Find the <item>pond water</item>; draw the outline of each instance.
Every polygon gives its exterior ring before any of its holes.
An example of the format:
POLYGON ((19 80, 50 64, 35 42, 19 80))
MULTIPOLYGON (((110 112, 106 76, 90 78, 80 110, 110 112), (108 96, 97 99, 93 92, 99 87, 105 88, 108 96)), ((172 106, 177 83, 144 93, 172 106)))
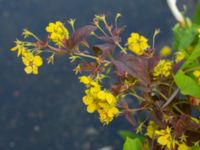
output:
MULTIPOLYGON (((74 66, 70 64, 68 59, 63 57, 56 57, 55 65, 45 65, 41 68, 38 76, 29 76, 24 73, 21 60, 17 58, 15 53, 11 53, 9 50, 13 45, 13 41, 17 38, 21 38, 20 35, 23 28, 27 28, 41 36, 45 35, 44 29, 48 22, 53 21, 60 20, 64 22, 70 18, 77 18, 76 27, 90 23, 94 15, 104 13, 112 20, 117 12, 121 12, 123 16, 120 24, 127 24, 126 32, 122 36, 127 37, 129 33, 134 31, 139 32, 150 38, 156 28, 161 28, 161 33, 158 37, 156 45, 159 49, 164 42, 169 43, 172 35, 171 27, 176 23, 170 12, 166 4, 165 0, 89 0, 19 0, 0 0, 0 22, 1 26, 0 31, 0 123, 0 150, 97 150, 104 147, 109 147, 113 150, 122 150, 122 139, 118 136, 117 131, 121 129, 132 129, 123 117, 116 119, 108 126, 102 126, 99 122, 97 116, 88 114, 84 106, 81 101, 83 94, 83 87, 78 81, 72 70, 74 66)), ((186 3, 190 10, 193 10, 197 0, 179 0, 179 3, 186 3)))

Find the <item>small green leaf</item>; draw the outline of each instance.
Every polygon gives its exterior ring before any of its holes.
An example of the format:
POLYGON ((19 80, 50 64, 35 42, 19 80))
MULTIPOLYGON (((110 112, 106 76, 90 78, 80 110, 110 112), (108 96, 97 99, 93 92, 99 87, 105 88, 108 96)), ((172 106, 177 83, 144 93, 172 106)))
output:
POLYGON ((197 33, 197 27, 194 25, 190 27, 184 27, 184 28, 179 25, 176 25, 173 29, 174 38, 173 47, 174 49, 179 50, 185 50, 194 40, 197 33))
POLYGON ((140 140, 138 138, 132 139, 128 137, 127 137, 125 142, 123 146, 123 150, 142 150, 142 144, 140 140))
POLYGON ((200 146, 197 145, 192 147, 191 146, 191 150, 200 150, 200 146))
POLYGON ((189 65, 191 65, 191 63, 195 63, 195 61, 199 56, 200 58, 200 40, 191 54, 181 68, 183 69, 184 68, 188 66, 189 65))
POLYGON ((144 136, 136 134, 130 131, 124 130, 120 130, 119 132, 118 130, 118 134, 124 139, 122 140, 126 140, 127 137, 134 139, 137 138, 141 140, 141 142, 143 142, 145 138, 144 137, 144 136))
POLYGON ((194 23, 199 24, 200 26, 200 4, 199 2, 196 6, 196 9, 194 15, 194 23))
POLYGON ((198 81, 196 81, 189 76, 185 75, 183 71, 181 70, 179 70, 175 76, 174 78, 177 85, 179 87, 182 94, 187 95, 193 96, 199 98, 200 98, 200 87, 197 82, 198 81))

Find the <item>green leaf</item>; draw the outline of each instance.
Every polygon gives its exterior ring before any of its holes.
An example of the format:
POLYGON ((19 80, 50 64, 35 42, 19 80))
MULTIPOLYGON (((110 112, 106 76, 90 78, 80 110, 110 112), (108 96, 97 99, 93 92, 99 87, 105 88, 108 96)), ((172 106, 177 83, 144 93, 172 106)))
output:
POLYGON ((190 27, 184 27, 184 28, 179 25, 176 25, 173 29, 174 38, 173 41, 174 39, 173 44, 173 48, 177 50, 185 50, 194 40, 197 33, 197 29, 196 25, 194 25, 190 27))
POLYGON ((123 150, 142 150, 142 144, 140 140, 141 139, 135 138, 136 139, 132 139, 128 137, 127 137, 125 142, 123 146, 123 150))
POLYGON ((191 146, 191 150, 200 150, 200 146, 197 145, 192 147, 191 146))
POLYGON ((130 131, 124 130, 120 130, 119 132, 118 130, 118 134, 124 139, 122 140, 126 140, 127 138, 128 137, 133 139, 137 138, 141 140, 141 142, 143 142, 145 138, 144 137, 144 136, 136 134, 130 131))
POLYGON ((181 68, 183 69, 184 68, 190 65, 192 64, 190 63, 195 63, 195 61, 199 56, 200 58, 200 41, 199 41, 195 48, 192 52, 191 54, 181 68))
POLYGON ((196 6, 196 7, 194 15, 194 23, 199 24, 200 26, 200 4, 199 2, 196 6))
POLYGON ((174 78, 177 85, 179 87, 182 94, 187 95, 193 96, 199 98, 200 98, 200 87, 197 82, 198 81, 196 81, 189 76, 185 75, 183 71, 181 70, 179 70, 175 76, 174 78))

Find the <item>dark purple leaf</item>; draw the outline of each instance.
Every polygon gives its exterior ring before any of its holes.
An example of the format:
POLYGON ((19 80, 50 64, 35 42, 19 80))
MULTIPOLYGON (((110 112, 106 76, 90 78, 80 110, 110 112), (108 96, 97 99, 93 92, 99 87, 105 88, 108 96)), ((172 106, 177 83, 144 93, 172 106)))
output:
POLYGON ((119 36, 123 31, 124 33, 125 27, 121 27, 119 28, 115 28, 112 32, 113 36, 119 36))
POLYGON ((85 26, 80 28, 74 33, 72 35, 69 39, 64 41, 64 46, 67 48, 71 49, 75 47, 81 43, 83 41, 89 36, 90 36, 91 33, 96 30, 96 27, 92 25, 87 25, 85 26))
POLYGON ((130 74, 130 75, 134 77, 140 82, 147 86, 151 83, 150 77, 148 71, 148 62, 146 58, 142 58, 131 55, 121 55, 119 59, 115 60, 113 60, 113 63, 117 69, 117 70, 126 72, 130 74))
POLYGON ((108 56, 112 54, 115 48, 115 45, 111 44, 99 44, 101 45, 97 45, 93 46, 93 49, 96 55, 98 56, 100 52, 102 52, 102 56, 104 57, 108 56))

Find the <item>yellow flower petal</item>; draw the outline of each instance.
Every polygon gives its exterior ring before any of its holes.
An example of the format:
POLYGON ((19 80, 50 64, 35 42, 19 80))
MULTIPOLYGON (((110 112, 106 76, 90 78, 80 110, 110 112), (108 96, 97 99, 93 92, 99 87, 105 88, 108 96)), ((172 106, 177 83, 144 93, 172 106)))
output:
POLYGON ((24 70, 27 74, 31 74, 32 72, 33 71, 31 66, 27 66, 27 68, 26 66, 24 70))
POLYGON ((106 94, 106 92, 104 91, 99 91, 97 95, 97 97, 101 100, 105 100, 106 94))
POLYGON ((106 95, 106 99, 109 104, 115 104, 116 103, 116 99, 111 93, 107 93, 106 95))
POLYGON ((91 79, 89 77, 85 76, 81 76, 80 78, 79 76, 79 81, 82 83, 86 84, 86 85, 90 83, 91 81, 91 79))
POLYGON ((90 104, 93 102, 93 98, 90 96, 84 96, 83 98, 83 102, 85 105, 89 105, 90 104))
POLYGON ((184 143, 183 143, 179 145, 178 150, 189 150, 190 148, 184 143))
POLYGON ((169 141, 167 136, 160 136, 157 140, 157 141, 160 145, 164 145, 164 146, 168 144, 170 141, 169 141))
POLYGON ((12 51, 17 51, 18 47, 19 46, 16 46, 10 49, 12 51))
POLYGON ((33 64, 32 69, 33 74, 37 75, 38 73, 38 67, 34 65, 33 64))
POLYGON ((25 66, 29 66, 29 61, 26 57, 22 57, 22 61, 25 66))
POLYGON ((96 109, 96 105, 92 104, 91 104, 87 106, 87 112, 89 113, 93 113, 96 109))
POLYGON ((185 57, 185 54, 182 52, 176 52, 175 55, 175 62, 178 63, 182 61, 185 57))
POLYGON ((40 66, 43 64, 42 58, 38 55, 36 56, 35 56, 33 60, 33 64, 39 67, 40 66))

